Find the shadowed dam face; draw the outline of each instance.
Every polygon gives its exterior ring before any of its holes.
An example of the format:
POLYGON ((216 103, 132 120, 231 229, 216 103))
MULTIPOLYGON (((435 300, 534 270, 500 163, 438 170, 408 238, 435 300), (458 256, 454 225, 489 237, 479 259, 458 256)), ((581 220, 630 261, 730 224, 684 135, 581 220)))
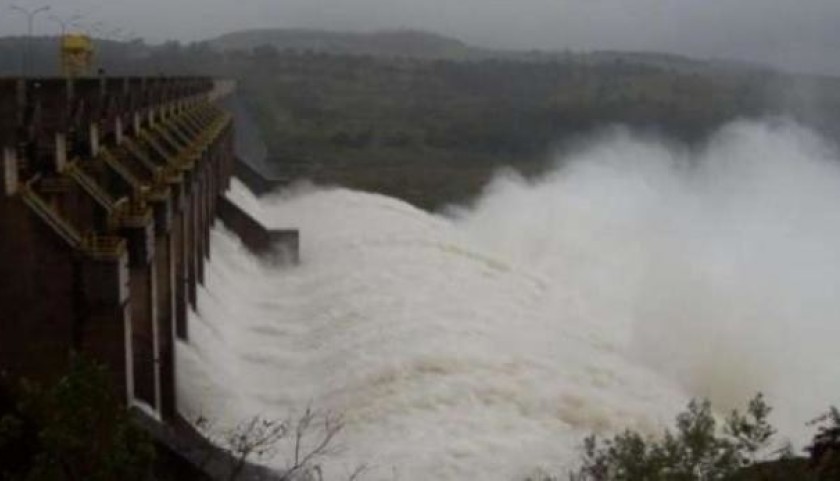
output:
POLYGON ((347 426, 340 440, 341 450, 325 464, 329 473, 340 475, 363 463, 371 467, 366 479, 519 479, 537 466, 558 471, 573 467, 583 435, 629 428, 653 432, 664 424, 693 396, 709 396, 721 410, 736 406, 762 389, 776 409, 774 421, 784 434, 800 442, 808 432, 804 424, 840 396, 840 359, 834 344, 840 333, 840 167, 835 151, 806 130, 787 123, 736 123, 721 130, 702 151, 686 152, 615 131, 564 157, 557 171, 533 183, 502 174, 474 204, 437 216, 391 198, 339 189, 302 188, 258 200, 236 183, 230 197, 272 227, 299 226, 303 237, 300 267, 284 268, 262 263, 248 254, 231 234, 219 227, 213 234, 213 257, 196 314, 191 320, 191 344, 179 346, 182 411, 231 424, 257 414, 284 418, 311 405, 345 415, 347 426))

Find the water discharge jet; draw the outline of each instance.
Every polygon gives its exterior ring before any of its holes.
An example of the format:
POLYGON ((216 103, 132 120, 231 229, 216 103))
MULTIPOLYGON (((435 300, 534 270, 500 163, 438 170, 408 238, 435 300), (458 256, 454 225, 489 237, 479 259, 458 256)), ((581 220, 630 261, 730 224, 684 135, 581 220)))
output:
POLYGON ((501 176, 474 205, 444 216, 429 214, 392 198, 338 189, 311 189, 257 199, 236 184, 230 197, 269 226, 299 225, 304 237, 299 268, 264 266, 220 227, 213 234, 213 257, 191 326, 192 344, 180 346, 180 379, 185 380, 182 410, 232 423, 257 413, 282 417, 313 402, 348 417, 343 450, 328 468, 333 472, 351 471, 360 462, 374 466, 370 479, 514 479, 539 466, 561 470, 572 463, 583 435, 629 427, 654 432, 692 396, 709 396, 725 409, 760 390, 767 393, 782 432, 800 442, 809 431, 804 425, 840 395, 834 341, 837 337, 840 277, 840 165, 834 148, 799 126, 782 122, 740 122, 722 129, 702 151, 691 153, 615 131, 567 158, 555 172, 536 182, 501 176))

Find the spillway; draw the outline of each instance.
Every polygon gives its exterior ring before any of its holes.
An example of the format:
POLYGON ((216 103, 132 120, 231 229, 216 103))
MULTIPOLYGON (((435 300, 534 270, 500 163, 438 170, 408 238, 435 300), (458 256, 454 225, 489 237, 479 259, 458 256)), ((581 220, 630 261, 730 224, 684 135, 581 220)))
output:
MULTIPOLYGON (((271 227, 296 226, 302 232, 301 265, 286 267, 252 257, 222 225, 212 231, 212 259, 190 323, 191 340, 178 348, 181 412, 231 425, 255 415, 286 418, 310 406, 343 415, 346 426, 324 468, 336 480, 362 463, 369 467, 364 479, 514 480, 539 467, 562 474, 574 465, 582 438, 589 433, 611 433, 628 427, 655 433, 693 396, 710 397, 722 410, 739 405, 759 389, 767 393, 784 435, 801 442, 808 433, 803 424, 840 396, 839 356, 830 341, 840 335, 840 208, 840 169, 834 148, 792 123, 741 123, 726 127, 701 151, 689 151, 621 132, 608 134, 565 156, 555 172, 536 182, 502 174, 474 204, 434 215, 389 197, 337 188, 298 187, 257 199, 236 181, 228 197, 271 227)), ((282 452, 272 463, 284 464, 282 452)))

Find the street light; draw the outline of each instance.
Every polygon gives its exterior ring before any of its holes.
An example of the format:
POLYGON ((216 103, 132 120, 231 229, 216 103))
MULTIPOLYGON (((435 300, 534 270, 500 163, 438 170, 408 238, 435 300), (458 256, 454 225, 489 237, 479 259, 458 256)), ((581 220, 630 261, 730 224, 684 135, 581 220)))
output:
POLYGON ((14 11, 26 15, 28 22, 27 45, 26 51, 23 57, 22 65, 23 75, 27 77, 29 68, 29 58, 32 52, 32 38, 33 34, 35 17, 40 13, 48 11, 51 7, 47 5, 33 10, 29 9, 26 9, 16 5, 12 5, 10 8, 14 11))

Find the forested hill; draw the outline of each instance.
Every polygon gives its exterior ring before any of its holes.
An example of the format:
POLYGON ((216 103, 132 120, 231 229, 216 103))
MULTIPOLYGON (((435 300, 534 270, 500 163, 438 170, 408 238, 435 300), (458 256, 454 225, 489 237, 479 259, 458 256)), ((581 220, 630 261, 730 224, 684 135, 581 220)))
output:
POLYGON ((293 29, 263 29, 230 33, 209 41, 211 47, 224 51, 240 50, 249 51, 256 48, 269 46, 279 50, 292 50, 354 55, 366 55, 390 57, 441 58, 465 58, 479 55, 479 50, 470 47, 458 40, 426 32, 411 30, 397 30, 366 33, 336 32, 317 30, 293 29))
POLYGON ((655 52, 606 51, 581 52, 542 50, 499 50, 470 45, 460 40, 430 32, 415 30, 388 30, 368 32, 338 32, 310 29, 257 29, 233 32, 207 41, 209 46, 222 52, 249 51, 270 47, 279 51, 290 51, 397 58, 401 57, 449 60, 469 60, 476 61, 494 59, 540 62, 555 61, 566 61, 573 58, 591 63, 626 62, 683 71, 704 72, 761 71, 769 68, 738 61, 697 59, 674 54, 655 52))

